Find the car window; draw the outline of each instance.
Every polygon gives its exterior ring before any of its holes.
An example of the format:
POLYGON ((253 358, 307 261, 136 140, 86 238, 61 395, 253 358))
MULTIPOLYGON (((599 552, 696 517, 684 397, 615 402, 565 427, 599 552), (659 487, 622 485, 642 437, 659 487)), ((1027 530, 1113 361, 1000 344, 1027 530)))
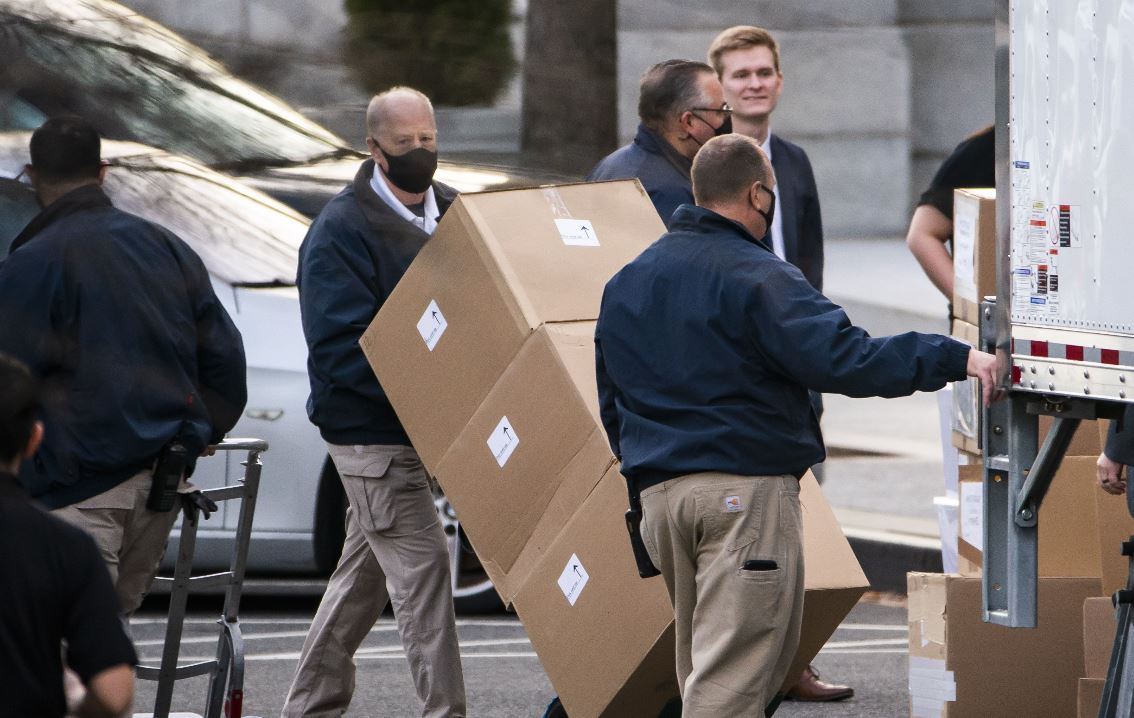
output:
POLYGON ((0 7, 0 104, 0 120, 11 123, 0 129, 26 129, 28 117, 66 113, 82 114, 96 124, 105 137, 138 141, 199 159, 208 165, 232 168, 300 162, 349 153, 342 140, 300 115, 281 101, 232 76, 200 50, 169 31, 113 3, 67 0, 6 0, 0 7))
POLYGON ((30 187, 12 179, 0 178, 0 260, 7 256, 12 242, 15 238, 39 211, 39 207, 34 193, 30 187))
POLYGON ((104 188, 116 206, 168 228, 193 247, 211 273, 229 284, 258 286, 294 284, 298 261, 298 248, 306 233, 308 222, 304 217, 281 203, 231 178, 206 168, 191 160, 161 153, 116 157, 107 173, 104 188))

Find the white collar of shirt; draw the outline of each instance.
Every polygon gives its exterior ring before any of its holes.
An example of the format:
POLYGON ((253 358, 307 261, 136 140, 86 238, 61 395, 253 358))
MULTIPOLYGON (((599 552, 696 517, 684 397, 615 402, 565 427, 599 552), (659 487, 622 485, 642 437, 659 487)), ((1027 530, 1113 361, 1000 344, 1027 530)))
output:
MULTIPOLYGON (((779 181, 778 176, 773 192, 775 195, 776 209, 772 223, 771 232, 772 248, 775 254, 782 259, 786 259, 783 235, 782 224, 783 217, 782 212, 782 205, 780 200, 779 181)), ((771 135, 770 126, 769 131, 761 147, 771 163, 772 160, 771 135)))
POLYGON ((432 185, 426 190, 424 198, 424 216, 420 217, 415 214, 394 196, 387 183, 387 179, 382 175, 380 167, 375 163, 373 172, 370 182, 370 186, 381 199, 402 218, 420 228, 428 235, 432 235, 436 228, 439 217, 439 213, 432 185))

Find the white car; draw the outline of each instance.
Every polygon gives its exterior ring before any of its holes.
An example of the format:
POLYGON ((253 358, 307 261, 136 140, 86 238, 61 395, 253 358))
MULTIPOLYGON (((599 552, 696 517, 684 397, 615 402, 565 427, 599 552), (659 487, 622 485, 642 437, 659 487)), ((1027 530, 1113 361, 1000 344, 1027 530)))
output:
MULTIPOLYGON (((317 429, 308 421, 305 406, 309 388, 295 277, 298 249, 310 222, 303 215, 238 180, 215 172, 195 161, 136 143, 103 141, 103 157, 111 162, 104 188, 117 207, 168 227, 196 250, 211 273, 216 292, 243 335, 248 364, 249 401, 244 415, 231 434, 268 440, 248 564, 249 571, 279 573, 329 573, 340 555, 346 499, 317 429)), ((17 179, 26 163, 30 132, 0 133, 0 260, 6 255, 11 241, 39 209, 31 189, 17 179)), ((449 541, 458 611, 486 610, 499 604, 493 589, 475 557, 462 542, 459 526, 443 495, 437 494, 438 509, 449 541)), ((209 570, 228 566, 237 515, 235 507, 223 508, 202 525, 197 540, 197 566, 209 570)), ((240 467, 225 465, 242 457, 219 457, 201 460, 192 481, 203 487, 219 485, 227 473, 238 474, 240 467)), ((177 555, 173 546, 166 557, 177 555)))

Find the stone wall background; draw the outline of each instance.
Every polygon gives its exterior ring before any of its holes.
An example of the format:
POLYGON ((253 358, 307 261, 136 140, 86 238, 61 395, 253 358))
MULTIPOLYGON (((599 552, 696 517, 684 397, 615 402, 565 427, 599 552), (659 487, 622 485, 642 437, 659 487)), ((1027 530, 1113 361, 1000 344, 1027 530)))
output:
MULTIPOLYGON (((785 90, 773 121, 773 131, 805 147, 814 165, 829 238, 903 235, 914 202, 943 158, 966 136, 993 121, 993 0, 700 0, 619 0, 619 103, 617 108, 621 137, 628 142, 636 125, 637 78, 652 63, 672 57, 703 59, 710 40, 722 29, 733 24, 758 24, 773 30, 781 45, 785 90)), ((352 143, 360 146, 364 97, 340 63, 340 37, 347 16, 338 0, 121 0, 124 4, 186 36, 242 76, 269 89, 352 143)), ((443 148, 450 155, 506 157, 518 153, 521 88, 518 73, 492 107, 437 108, 443 148)), ((511 32, 518 59, 523 59, 523 20, 527 0, 515 0, 511 32)))

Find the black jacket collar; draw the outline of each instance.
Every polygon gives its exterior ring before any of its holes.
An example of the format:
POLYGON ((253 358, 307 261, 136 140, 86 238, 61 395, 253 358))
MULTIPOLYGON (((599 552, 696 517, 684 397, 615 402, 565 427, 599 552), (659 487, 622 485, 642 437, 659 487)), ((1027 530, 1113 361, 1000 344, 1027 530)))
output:
POLYGON ((688 179, 691 173, 692 160, 681 154, 659 134, 648 128, 643 124, 639 124, 634 142, 647 152, 662 156, 666 161, 688 179))
POLYGON ((14 251, 31 240, 45 229, 58 220, 76 213, 90 209, 113 206, 101 187, 95 183, 79 187, 64 195, 43 210, 35 217, 29 223, 13 241, 9 251, 14 251))
POLYGON ((688 232, 698 234, 720 234, 725 233, 732 234, 770 252, 771 248, 762 241, 756 238, 739 223, 709 209, 691 204, 682 204, 676 211, 670 220, 669 227, 670 232, 688 232))
POLYGON ((0 498, 13 497, 28 498, 27 492, 16 476, 8 473, 4 471, 0 471, 0 498))
MULTIPOLYGON (((376 230, 382 230, 395 223, 401 229, 415 231, 424 238, 428 236, 415 225, 407 221, 399 215, 380 197, 376 194, 370 184, 374 171, 374 159, 364 160, 352 181, 352 189, 356 200, 369 224, 376 230)), ((432 184, 439 214, 443 216, 455 198, 457 193, 455 189, 434 180, 432 184)))

